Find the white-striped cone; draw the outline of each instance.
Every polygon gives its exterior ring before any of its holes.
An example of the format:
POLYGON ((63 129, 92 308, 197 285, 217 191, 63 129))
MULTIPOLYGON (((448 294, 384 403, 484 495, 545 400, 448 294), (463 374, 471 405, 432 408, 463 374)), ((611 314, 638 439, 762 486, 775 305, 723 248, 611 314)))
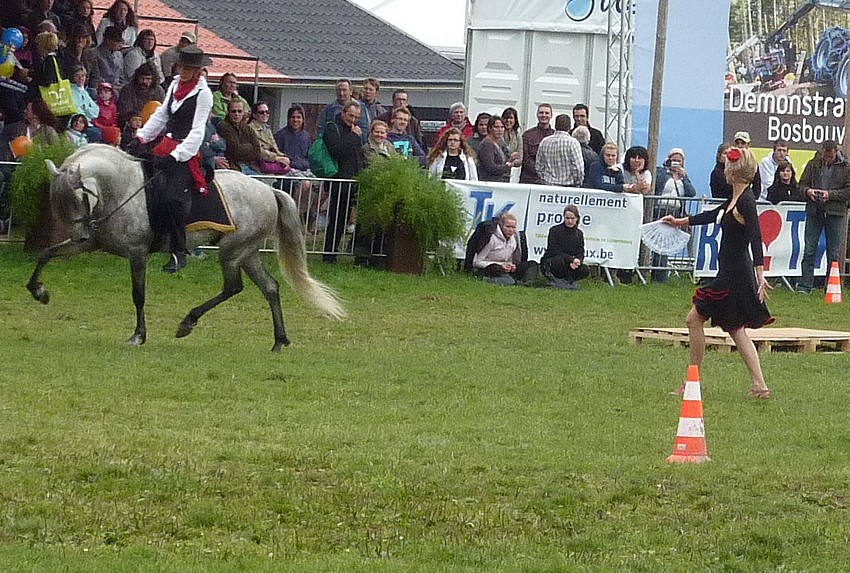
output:
POLYGON ((699 374, 699 366, 690 364, 688 371, 680 417, 673 453, 666 459, 671 463, 702 463, 710 460, 707 454, 699 374))
POLYGON ((825 299, 826 304, 836 304, 842 302, 842 298, 841 281, 838 263, 837 261, 832 261, 831 267, 826 288, 825 299))

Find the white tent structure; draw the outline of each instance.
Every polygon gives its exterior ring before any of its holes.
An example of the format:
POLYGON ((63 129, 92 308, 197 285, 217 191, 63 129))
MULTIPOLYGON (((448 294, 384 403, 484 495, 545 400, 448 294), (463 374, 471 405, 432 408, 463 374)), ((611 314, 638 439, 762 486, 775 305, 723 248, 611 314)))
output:
POLYGON ((568 113, 576 103, 585 103, 591 110, 591 122, 603 131, 607 140, 617 142, 621 149, 627 148, 631 138, 631 69, 633 7, 622 12, 616 11, 617 2, 595 2, 588 0, 557 2, 549 0, 470 0, 468 28, 465 89, 471 115, 484 111, 499 112, 509 105, 518 108, 524 126, 536 125, 536 106, 543 102, 552 104, 556 113, 568 113))

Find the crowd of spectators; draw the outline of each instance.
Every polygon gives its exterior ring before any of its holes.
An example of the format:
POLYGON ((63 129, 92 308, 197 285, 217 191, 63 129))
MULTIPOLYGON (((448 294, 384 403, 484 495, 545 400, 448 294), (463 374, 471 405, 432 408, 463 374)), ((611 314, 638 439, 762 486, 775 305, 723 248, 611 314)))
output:
POLYGON ((115 0, 95 27, 92 0, 32 0, 6 3, 0 15, 0 32, 16 27, 23 35, 23 44, 13 52, 17 63, 8 84, 0 88, 0 120, 4 126, 0 140, 0 159, 11 159, 10 142, 22 125, 27 125, 26 110, 42 100, 41 91, 67 79, 70 83, 74 110, 46 107, 47 113, 60 112, 60 116, 54 118, 57 132, 78 144, 89 142, 104 142, 120 146, 122 131, 131 117, 140 114, 143 106, 152 100, 162 103, 172 70, 163 70, 154 31, 147 29, 139 30, 138 20, 129 0, 115 0), (85 124, 82 133, 78 128, 85 124))
MULTIPOLYGON (((418 162, 438 178, 593 188, 610 192, 655 195, 652 217, 682 216, 682 200, 697 194, 685 168, 685 150, 674 147, 657 168, 649 164, 648 150, 638 145, 622 151, 591 124, 591 108, 580 102, 570 112, 555 117, 552 105, 542 102, 536 109, 537 124, 522 130, 519 110, 509 106, 500 113, 480 113, 471 122, 464 102, 452 103, 432 145, 427 145, 407 90, 395 89, 389 105, 381 102, 380 81, 367 77, 359 86, 344 77, 335 83, 335 96, 318 114, 315 131, 339 167, 335 179, 352 179, 371 159, 400 154, 418 162)), ((4 123, 1 159, 9 159, 10 140, 21 135, 53 140, 63 132, 76 144, 104 141, 117 145, 129 141, 145 119, 144 110, 152 102, 163 103, 179 52, 198 42, 194 32, 184 31, 176 45, 159 51, 154 31, 142 28, 128 0, 115 0, 95 29, 91 0, 34 0, 13 3, 22 8, 2 11, 2 26, 16 27, 24 33, 24 44, 15 52, 20 65, 13 79, 27 86, 25 93, 0 88, 0 109, 4 123), (39 89, 65 78, 70 79, 76 113, 56 118, 41 99, 39 89)), ((343 233, 351 231, 355 218, 356 184, 313 184, 309 152, 314 139, 305 127, 306 111, 297 103, 288 108, 286 124, 275 132, 270 106, 261 100, 252 104, 240 95, 237 75, 226 73, 219 79, 202 153, 210 166, 256 175, 289 176, 303 181, 289 187, 307 219, 315 221, 320 210, 331 213, 325 247, 327 261, 333 260, 343 233)), ((787 142, 778 140, 752 180, 752 193, 762 201, 810 201, 791 161, 787 142)), ((731 188, 723 175, 725 154, 730 147, 749 148, 750 135, 742 131, 718 148, 716 166, 709 179, 712 197, 730 198, 731 188)), ((572 281, 574 273, 557 264, 559 278, 572 281)), ((801 182, 811 185, 811 178, 804 174, 801 182)))

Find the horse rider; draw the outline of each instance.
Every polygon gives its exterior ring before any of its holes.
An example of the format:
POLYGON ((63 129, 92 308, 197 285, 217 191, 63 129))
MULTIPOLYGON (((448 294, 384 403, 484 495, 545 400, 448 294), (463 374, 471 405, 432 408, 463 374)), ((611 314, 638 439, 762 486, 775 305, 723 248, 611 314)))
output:
POLYGON ((192 190, 205 194, 207 185, 198 151, 204 138, 207 120, 213 105, 213 96, 201 72, 202 68, 210 64, 209 58, 197 47, 189 46, 180 51, 177 61, 177 74, 168 89, 164 102, 137 133, 137 138, 127 147, 130 154, 144 155, 144 145, 154 141, 161 134, 166 134, 152 149, 152 164, 159 170, 159 174, 153 178, 155 209, 161 228, 169 234, 171 259, 163 268, 163 272, 176 273, 187 265, 186 230, 192 190))

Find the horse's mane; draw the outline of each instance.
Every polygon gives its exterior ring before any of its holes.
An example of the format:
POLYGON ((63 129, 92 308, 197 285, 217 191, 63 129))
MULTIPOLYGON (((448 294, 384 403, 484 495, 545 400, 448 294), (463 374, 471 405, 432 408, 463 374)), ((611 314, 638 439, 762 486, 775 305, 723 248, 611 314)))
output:
POLYGON ((79 164, 82 160, 91 158, 101 158, 107 161, 115 161, 119 159, 135 161, 134 157, 119 149, 110 145, 98 143, 91 143, 83 146, 79 148, 63 162, 63 167, 79 164))
POLYGON ((109 145, 93 143, 82 146, 68 157, 63 163, 54 188, 54 195, 62 196, 74 190, 81 179, 89 177, 95 178, 101 191, 111 194, 116 193, 120 196, 125 193, 135 173, 143 177, 139 163, 137 159, 121 150, 109 145), (137 172, 132 171, 134 166, 139 166, 137 172))

